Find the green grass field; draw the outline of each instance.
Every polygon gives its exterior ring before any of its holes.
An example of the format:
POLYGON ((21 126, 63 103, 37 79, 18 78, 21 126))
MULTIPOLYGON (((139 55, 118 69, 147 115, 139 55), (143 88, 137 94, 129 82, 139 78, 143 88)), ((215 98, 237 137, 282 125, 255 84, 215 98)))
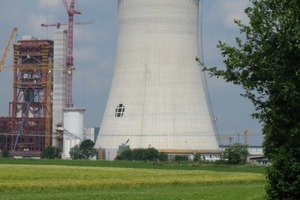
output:
POLYGON ((1 159, 0 164, 0 199, 165 199, 207 199, 218 200, 251 199, 255 200, 264 199, 265 194, 264 190, 265 180, 264 168, 244 166, 232 166, 205 164, 177 164, 145 162, 117 162, 83 161, 65 161, 59 160, 55 161, 45 160, 12 160, 1 159))

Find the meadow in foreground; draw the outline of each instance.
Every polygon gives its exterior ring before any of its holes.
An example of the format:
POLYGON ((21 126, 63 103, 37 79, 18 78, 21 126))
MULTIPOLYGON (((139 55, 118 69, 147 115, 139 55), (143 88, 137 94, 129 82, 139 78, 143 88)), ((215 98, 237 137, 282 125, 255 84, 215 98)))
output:
POLYGON ((1 199, 104 199, 219 199, 263 199, 265 195, 264 189, 265 179, 265 175, 260 173, 226 172, 207 171, 203 170, 153 169, 106 167, 70 166, 52 165, 36 165, 14 164, 0 164, 0 185, 1 199))

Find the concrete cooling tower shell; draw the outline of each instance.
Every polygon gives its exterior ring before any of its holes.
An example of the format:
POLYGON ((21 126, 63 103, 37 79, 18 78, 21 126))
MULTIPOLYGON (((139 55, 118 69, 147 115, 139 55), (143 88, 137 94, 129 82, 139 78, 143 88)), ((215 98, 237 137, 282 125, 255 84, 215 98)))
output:
POLYGON ((119 26, 117 56, 114 76, 108 101, 96 144, 98 148, 116 149, 123 143, 127 141, 131 148, 144 148, 153 147, 160 150, 174 151, 197 150, 218 150, 218 146, 206 100, 200 67, 194 58, 198 56, 198 28, 199 0, 118 0, 119 26))

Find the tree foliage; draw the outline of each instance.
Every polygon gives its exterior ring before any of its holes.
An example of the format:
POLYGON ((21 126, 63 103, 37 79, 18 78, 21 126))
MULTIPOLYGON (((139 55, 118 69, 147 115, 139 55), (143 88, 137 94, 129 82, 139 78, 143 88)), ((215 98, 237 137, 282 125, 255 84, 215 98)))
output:
POLYGON ((190 161, 189 160, 188 156, 186 155, 175 155, 172 160, 172 161, 182 163, 190 161))
POLYGON ((80 145, 76 145, 70 149, 70 154, 71 158, 75 160, 86 159, 90 159, 96 156, 97 152, 95 148, 94 147, 94 142, 88 139, 81 142, 80 145))
POLYGON ((224 58, 224 63, 227 69, 209 68, 204 68, 214 76, 223 77, 226 81, 241 85, 245 91, 243 95, 251 100, 257 110, 253 115, 263 124, 264 144, 265 155, 271 160, 272 164, 269 168, 267 174, 268 180, 267 193, 269 199, 300 199, 300 92, 300 0, 251 0, 252 6, 245 9, 245 12, 250 19, 249 24, 243 24, 238 20, 234 20, 240 28, 241 33, 245 39, 236 38, 236 46, 230 46, 223 42, 219 42, 218 47, 221 51, 224 58))
POLYGON ((82 152, 79 146, 80 145, 75 145, 74 147, 70 148, 70 153, 69 151, 70 157, 74 160, 79 160, 84 159, 83 154, 82 156, 82 152))
POLYGON ((88 159, 94 157, 97 153, 96 149, 94 147, 94 142, 88 139, 89 140, 85 140, 81 142, 80 147, 81 152, 82 150, 82 154, 84 158, 84 159, 88 159))
POLYGON ((0 158, 9 158, 10 156, 10 151, 8 150, 1 150, 0 148, 0 158))
POLYGON ((230 164, 245 164, 247 159, 248 154, 249 155, 248 147, 249 146, 238 143, 233 144, 229 145, 225 148, 225 149, 223 153, 223 158, 230 164))
POLYGON ((202 157, 200 153, 196 153, 194 156, 193 161, 196 162, 201 162, 202 161, 202 157))
POLYGON ((132 149, 127 149, 119 153, 119 155, 115 158, 118 160, 127 160, 144 161, 157 161, 157 160, 161 161, 165 161, 168 159, 166 155, 162 153, 160 153, 154 148, 137 148, 137 149, 130 150, 132 149))
POLYGON ((61 157, 60 151, 58 147, 49 146, 47 147, 43 150, 41 154, 41 158, 46 159, 60 159, 61 157))

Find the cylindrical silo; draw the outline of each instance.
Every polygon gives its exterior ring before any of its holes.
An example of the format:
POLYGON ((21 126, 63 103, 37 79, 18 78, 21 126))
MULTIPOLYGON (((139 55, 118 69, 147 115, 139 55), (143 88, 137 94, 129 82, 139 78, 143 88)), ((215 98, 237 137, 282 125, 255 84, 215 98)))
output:
POLYGON ((169 152, 196 150, 217 150, 218 146, 206 100, 200 68, 195 59, 198 55, 198 28, 199 0, 118 0, 118 9, 119 24, 117 56, 114 76, 108 101, 96 145, 98 147, 109 149, 118 148, 121 144, 126 142, 132 148, 143 148, 152 147, 169 152))
POLYGON ((85 109, 77 108, 64 108, 63 111, 63 153, 62 158, 65 159, 71 158, 69 153, 70 149, 81 142, 84 138, 84 115, 85 109))

